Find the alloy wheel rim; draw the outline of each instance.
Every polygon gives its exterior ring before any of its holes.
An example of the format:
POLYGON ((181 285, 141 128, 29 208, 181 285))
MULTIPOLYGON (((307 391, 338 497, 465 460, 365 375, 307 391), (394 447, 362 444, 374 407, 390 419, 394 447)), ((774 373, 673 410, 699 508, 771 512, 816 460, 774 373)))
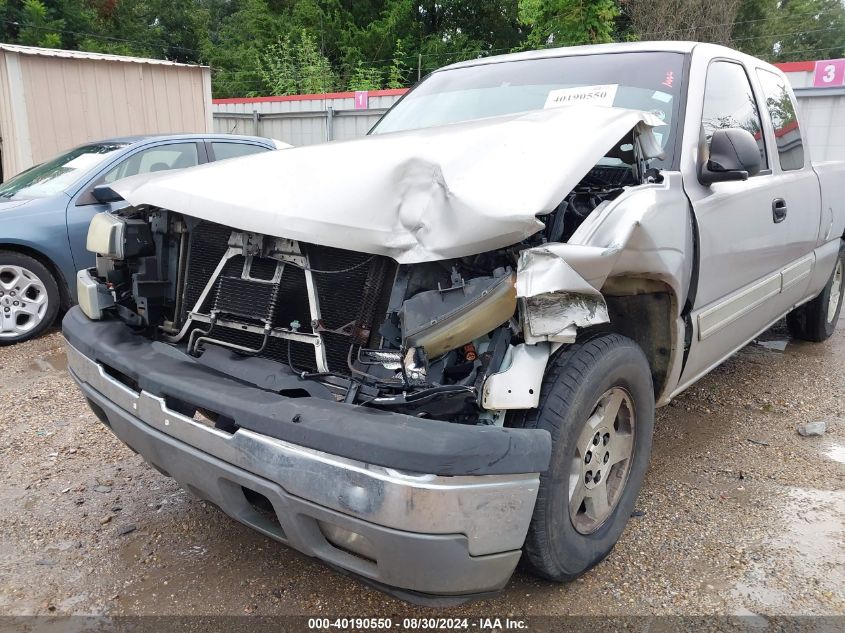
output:
POLYGON ((606 391, 598 400, 577 439, 569 477, 569 510, 571 522, 577 531, 583 534, 593 533, 603 525, 614 511, 625 488, 632 463, 636 424, 633 402, 630 392, 620 387, 614 387, 606 391))
POLYGON ((46 314, 48 305, 48 297, 46 287, 40 278, 31 271, 19 266, 0 264, 0 338, 7 339, 21 337, 36 328, 43 320, 46 314))
POLYGON ((843 278, 843 260, 839 259, 835 268, 832 280, 828 305, 827 322, 832 323, 835 318, 841 299, 841 294, 843 278))

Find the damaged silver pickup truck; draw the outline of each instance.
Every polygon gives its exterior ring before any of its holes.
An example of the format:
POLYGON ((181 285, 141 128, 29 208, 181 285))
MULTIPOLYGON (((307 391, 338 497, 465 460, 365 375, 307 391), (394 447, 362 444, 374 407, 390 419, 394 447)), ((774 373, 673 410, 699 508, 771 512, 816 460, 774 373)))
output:
POLYGON ((93 219, 87 240, 98 266, 78 273, 79 305, 63 320, 71 373, 101 421, 153 466, 236 519, 285 544, 412 601, 447 604, 503 588, 521 556, 540 576, 557 581, 573 580, 607 556, 627 524, 648 466, 654 411, 786 314, 793 336, 818 342, 831 335, 841 307, 845 221, 845 166, 811 164, 789 85, 776 67, 714 45, 672 42, 567 48, 480 59, 444 68, 425 79, 388 112, 365 139, 274 152, 163 175, 128 179, 112 186, 131 206, 93 219))

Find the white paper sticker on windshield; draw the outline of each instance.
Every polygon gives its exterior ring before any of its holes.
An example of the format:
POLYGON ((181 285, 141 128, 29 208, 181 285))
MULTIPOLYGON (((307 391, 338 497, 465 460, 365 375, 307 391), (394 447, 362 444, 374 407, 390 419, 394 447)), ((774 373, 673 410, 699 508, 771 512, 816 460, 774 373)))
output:
POLYGON ((670 102, 672 99, 672 95, 661 91, 655 91, 651 98, 666 103, 670 102))
POLYGON ((544 108, 550 108, 583 103, 595 105, 612 106, 618 88, 618 84, 584 86, 569 88, 564 88, 550 91, 545 102, 544 108))

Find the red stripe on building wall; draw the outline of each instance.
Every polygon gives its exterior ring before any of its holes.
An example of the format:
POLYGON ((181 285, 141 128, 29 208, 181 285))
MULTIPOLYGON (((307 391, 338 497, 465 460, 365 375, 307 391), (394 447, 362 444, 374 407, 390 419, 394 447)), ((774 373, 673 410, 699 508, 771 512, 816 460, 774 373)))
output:
POLYGON ((783 72, 796 72, 813 71, 815 68, 815 61, 800 61, 796 62, 786 62, 773 64, 783 72))
MULTIPOLYGON (((241 98, 224 98, 211 100, 215 104, 236 104, 291 101, 314 100, 340 99, 345 98, 354 98, 356 92, 336 92, 334 93, 311 94, 280 96, 257 97, 241 98)), ((373 90, 368 92, 370 97, 389 96, 401 96, 408 90, 404 88, 396 89, 373 90)))

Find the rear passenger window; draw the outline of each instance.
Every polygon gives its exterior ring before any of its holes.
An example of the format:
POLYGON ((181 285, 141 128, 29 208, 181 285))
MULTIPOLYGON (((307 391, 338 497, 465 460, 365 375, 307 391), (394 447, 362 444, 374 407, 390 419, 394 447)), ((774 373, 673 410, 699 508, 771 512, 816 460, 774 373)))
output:
POLYGON ((774 73, 759 68, 757 72, 763 91, 767 110, 773 124, 779 161, 782 171, 802 169, 805 161, 802 139, 798 121, 794 99, 784 80, 774 73))
POLYGON ((713 133, 716 129, 735 128, 744 129, 753 135, 760 149, 761 159, 761 169, 768 169, 768 164, 759 110, 746 73, 740 64, 724 61, 716 61, 710 65, 707 76, 703 108, 702 125, 704 129, 708 146, 713 133))
POLYGON ((227 142, 211 142, 215 160, 222 160, 254 154, 266 151, 270 151, 266 148, 261 146, 248 144, 227 142))

